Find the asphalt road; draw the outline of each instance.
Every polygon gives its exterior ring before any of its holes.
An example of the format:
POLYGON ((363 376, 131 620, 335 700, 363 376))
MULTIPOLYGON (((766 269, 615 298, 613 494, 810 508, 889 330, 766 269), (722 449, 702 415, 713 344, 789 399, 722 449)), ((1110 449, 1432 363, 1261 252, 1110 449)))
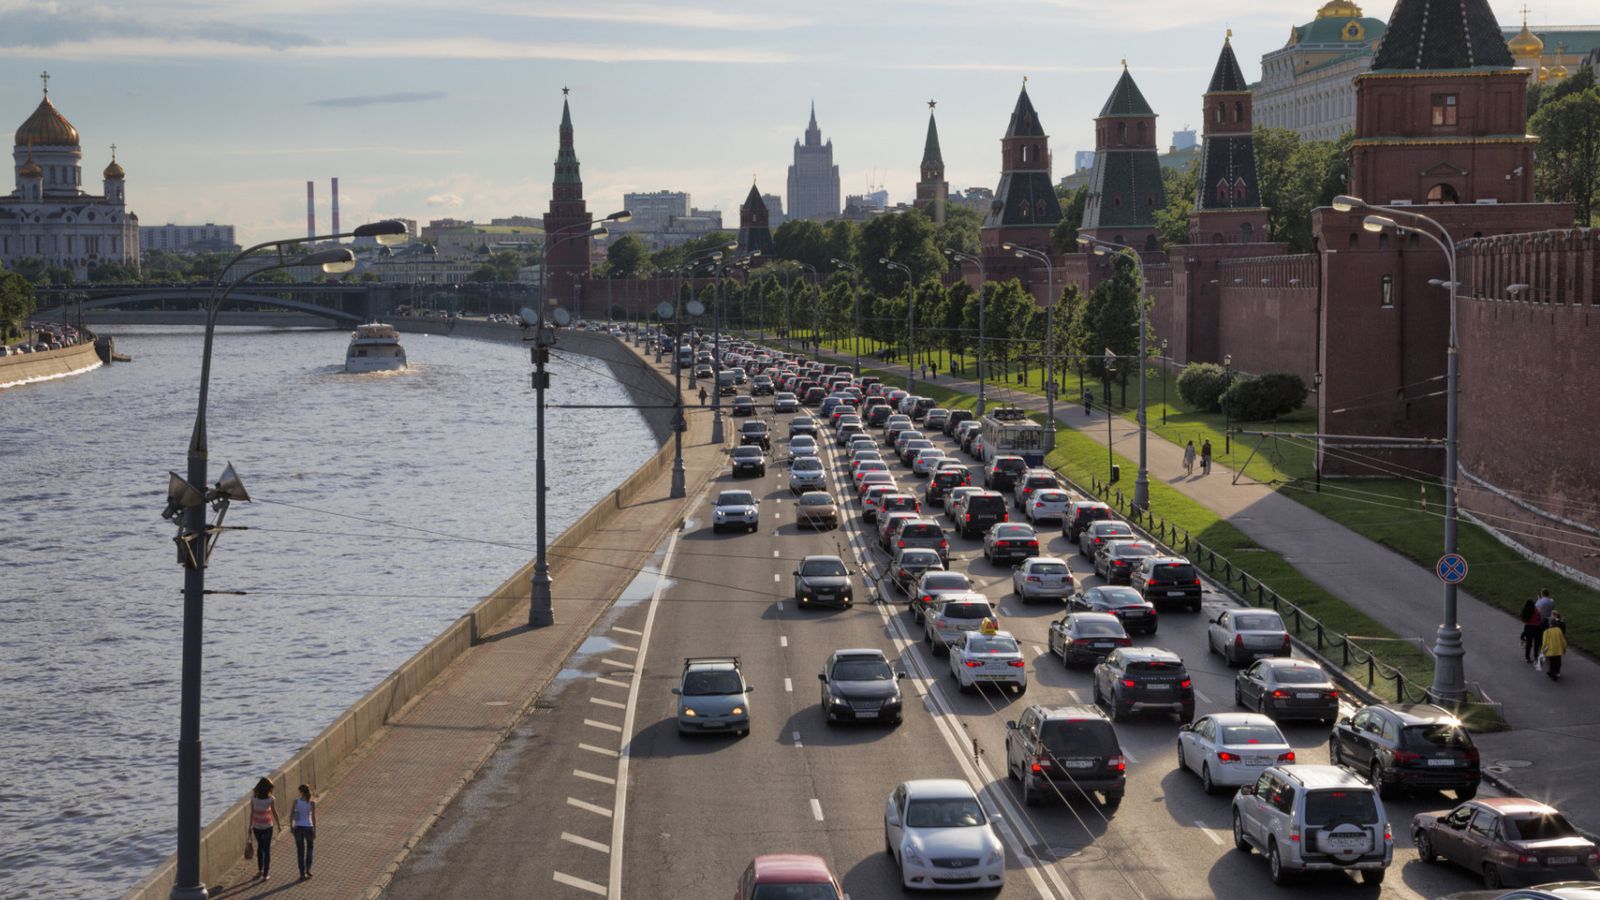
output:
MULTIPOLYGON (((770 852, 812 852, 829 861, 853 899, 901 896, 895 864, 884 852, 883 807, 898 782, 925 777, 962 777, 979 789, 1009 848, 1004 898, 1166 898, 1257 897, 1275 894, 1263 858, 1231 848, 1229 795, 1204 795, 1195 775, 1175 769, 1176 719, 1166 716, 1135 718, 1115 726, 1130 761, 1126 800, 1113 814, 1086 800, 1024 808, 1005 772, 1005 724, 1029 704, 1090 703, 1090 672, 1066 669, 1045 650, 1048 624, 1063 613, 1058 603, 1021 604, 1010 592, 1010 570, 983 562, 980 541, 951 536, 951 569, 965 571, 1000 608, 1000 625, 1021 639, 1030 657, 1028 694, 956 692, 945 658, 930 655, 900 596, 884 582, 884 603, 873 603, 868 574, 887 562, 862 527, 843 457, 829 440, 822 442, 832 490, 850 513, 841 529, 816 533, 796 528, 785 468, 787 418, 775 415, 774 463, 762 479, 717 478, 680 534, 661 549, 667 577, 643 574, 470 787, 458 797, 399 870, 387 891, 392 897, 487 896, 698 898, 731 895, 749 859, 770 852), (820 712, 817 674, 833 649, 882 647, 908 671, 906 721, 900 726, 827 726, 820 712), (685 656, 737 654, 752 685, 750 736, 679 736, 672 694, 685 656), (836 552, 861 570, 852 610, 800 611, 792 601, 791 572, 801 557, 836 552), (761 500, 762 527, 755 534, 712 534, 709 521, 714 492, 732 486, 753 489, 761 500)), ((1465 872, 1418 862, 1407 829, 1414 812, 1454 806, 1453 796, 1438 794, 1385 803, 1397 836, 1394 865, 1381 889, 1340 873, 1304 877, 1293 890, 1298 897, 1430 898, 1476 886, 1465 872)), ((1157 636, 1133 638, 1183 655, 1196 683, 1197 715, 1232 709, 1233 670, 1205 649, 1205 617, 1229 602, 1208 585, 1204 613, 1164 612, 1157 636)), ((1327 728, 1286 724, 1299 763, 1326 763, 1327 728)), ((1067 558, 1079 580, 1098 581, 1052 525, 1044 525, 1047 553, 1067 558)), ((925 482, 895 462, 896 478, 920 496, 925 482)))

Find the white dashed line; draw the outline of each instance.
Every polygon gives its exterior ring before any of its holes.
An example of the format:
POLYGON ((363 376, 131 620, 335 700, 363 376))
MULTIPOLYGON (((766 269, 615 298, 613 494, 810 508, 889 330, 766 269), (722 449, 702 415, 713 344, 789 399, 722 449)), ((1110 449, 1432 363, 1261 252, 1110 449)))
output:
POLYGON ((590 849, 609 854, 611 848, 606 844, 576 835, 564 832, 560 836, 562 840, 590 849))
POLYGON ((772 554, 774 558, 778 558, 779 556, 780 551, 776 549, 772 551, 772 554))
POLYGON ((598 683, 620 688, 627 689, 631 686, 627 683, 618 681, 602 676, 597 676, 594 680, 598 683))
POLYGON ((640 631, 621 626, 615 625, 611 628, 613 630, 636 636, 643 635, 640 631))
POLYGON ((1034 648, 1034 652, 1038 655, 1045 653, 1045 647, 1036 645, 1034 648))
POLYGON ((559 871, 552 872, 554 881, 600 896, 606 896, 607 892, 605 887, 595 883, 568 875, 559 871))
POLYGON ((608 658, 603 658, 601 662, 606 665, 611 667, 630 671, 634 668, 634 664, 617 661, 608 658))
POLYGON ((788 640, 786 636, 780 636, 780 647, 788 647, 788 640))
POLYGON ((774 582, 776 583, 781 581, 781 577, 780 573, 774 572, 773 577, 774 582))
POLYGON ((1212 700, 1197 688, 1194 688, 1193 692, 1196 698, 1208 705, 1212 704, 1212 700))
POLYGON ((612 758, 618 758, 620 755, 619 751, 595 746, 584 743, 579 743, 579 748, 586 751, 612 758))
POLYGON ((783 611, 784 607, 783 601, 777 601, 776 606, 778 611, 783 611))
POLYGON ((823 813, 818 799, 812 798, 810 801, 811 808, 815 821, 819 822, 824 821, 823 813))
POLYGON ((627 652, 631 652, 635 653, 639 652, 637 647, 634 647, 614 642, 613 649, 619 649, 627 652))
POLYGON ((792 692, 793 690, 792 680, 787 677, 784 680, 784 684, 786 692, 792 692))
POLYGON ((1123 753, 1127 763, 1132 764, 1137 764, 1138 762, 1136 757, 1125 749, 1124 748, 1123 753))
POLYGON ((574 776, 599 783, 611 785, 616 785, 616 780, 611 777, 588 772, 582 770, 574 769, 573 774, 574 776))
POLYGON ((581 809, 609 818, 612 816, 612 811, 608 808, 574 798, 568 797, 566 801, 568 805, 581 809))
POLYGON ((1206 826, 1203 822, 1196 820, 1194 824, 1199 827, 1202 832, 1218 846, 1222 846, 1226 843, 1220 836, 1216 834, 1214 830, 1206 826))
POLYGON ((594 697, 590 697, 590 702, 594 704, 617 709, 626 709, 626 704, 594 697))
POLYGON ((619 733, 623 732, 621 726, 611 724, 590 719, 585 719, 584 724, 601 729, 619 733))
POLYGON ((800 732, 798 731, 792 732, 793 743, 796 748, 801 748, 803 745, 800 732))

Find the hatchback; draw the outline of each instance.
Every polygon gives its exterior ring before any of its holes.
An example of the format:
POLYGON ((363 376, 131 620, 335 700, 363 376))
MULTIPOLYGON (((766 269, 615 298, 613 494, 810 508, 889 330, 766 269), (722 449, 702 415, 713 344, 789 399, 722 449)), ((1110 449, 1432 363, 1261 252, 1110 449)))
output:
POLYGON ((790 470, 789 486, 791 493, 797 494, 812 490, 823 490, 826 486, 825 472, 822 461, 815 457, 802 457, 795 460, 790 470))
POLYGON ((901 527, 910 522, 921 519, 915 512, 907 511, 891 511, 882 509, 880 505, 878 520, 878 541, 880 548, 887 552, 891 552, 897 540, 901 527))
POLYGON ((1100 547, 1109 540, 1132 539, 1136 536, 1131 526, 1124 522, 1109 519, 1092 523, 1080 533, 1078 543, 1080 555, 1086 558, 1093 559, 1100 547))
POLYGON ((997 565, 1002 562, 1014 563, 1039 554, 1040 543, 1036 533, 1031 526, 1020 523, 1003 523, 993 525, 985 535, 983 551, 985 559, 990 563, 997 565))
POLYGON ((1072 596, 1068 602, 1068 608, 1073 611, 1102 612, 1115 615, 1130 632, 1136 631, 1148 635, 1157 633, 1159 621, 1155 607, 1130 588, 1104 585, 1088 588, 1072 596))
POLYGON ((1158 606, 1165 604, 1184 605, 1191 611, 1197 612, 1201 609, 1203 585, 1199 573, 1191 563, 1184 557, 1152 556, 1142 559, 1130 579, 1131 586, 1142 594, 1145 599, 1158 606))
POLYGON ((1062 534, 1070 542, 1077 542, 1082 531, 1094 522, 1107 520, 1114 517, 1109 505, 1099 501, 1083 500, 1072 502, 1062 520, 1062 534))
POLYGON ((1238 673, 1235 679, 1234 698, 1236 705, 1252 709, 1276 719, 1305 718, 1321 720, 1331 724, 1338 718, 1340 692, 1320 665, 1312 661, 1292 658, 1269 658, 1257 661, 1238 673))
POLYGON ((878 510, 879 514, 899 512, 921 513, 920 505, 914 495, 902 492, 896 492, 882 496, 878 504, 878 510))
POLYGON ((1017 478, 1027 470, 1027 463, 1021 456, 996 456, 988 465, 985 476, 985 487, 997 491, 1011 491, 1015 485, 1017 478))
POLYGON ((948 541, 941 528, 934 519, 921 518, 899 526, 893 545, 889 548, 892 552, 911 547, 922 547, 936 551, 943 563, 948 564, 948 541))
POLYGON ((866 485, 861 492, 862 507, 862 517, 865 522, 875 523, 877 518, 877 506, 882 497, 888 494, 895 493, 897 489, 891 482, 866 485))
POLYGON ((1061 520, 1072 498, 1065 490, 1041 489, 1034 492, 1023 504, 1023 515, 1029 521, 1035 523, 1048 520, 1061 520))
POLYGON ((950 467, 936 470, 931 477, 925 491, 925 496, 930 505, 934 503, 940 503, 948 491, 953 488, 966 486, 970 476, 964 468, 950 467))
POLYGON ((911 546, 898 549, 890 566, 889 573, 897 588, 908 597, 912 597, 922 576, 930 571, 944 571, 945 561, 938 551, 930 548, 911 546))
POLYGON ((1025 511, 1029 500, 1035 492, 1042 490, 1058 490, 1062 487, 1054 472, 1047 469, 1029 469, 1017 478, 1013 485, 1013 499, 1018 510, 1025 511))
POLYGON ((913 473, 916 477, 923 478, 930 477, 937 464, 946 459, 942 450, 932 446, 930 441, 930 446, 916 451, 912 458, 911 465, 913 473))

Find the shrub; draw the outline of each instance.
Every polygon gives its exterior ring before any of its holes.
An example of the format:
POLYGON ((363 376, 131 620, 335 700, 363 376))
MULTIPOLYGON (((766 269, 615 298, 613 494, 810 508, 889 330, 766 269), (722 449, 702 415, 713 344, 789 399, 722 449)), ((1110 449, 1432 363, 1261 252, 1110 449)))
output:
POLYGON ((1189 363, 1179 374, 1176 385, 1179 396, 1189 405, 1200 411, 1213 412, 1221 412, 1219 402, 1224 386, 1224 371, 1222 367, 1212 363, 1189 363))
POLYGON ((1299 409, 1305 402, 1308 392, 1303 379, 1293 373, 1269 373, 1259 376, 1235 375, 1231 384, 1221 399, 1221 403, 1232 418, 1244 421, 1270 420, 1299 409))

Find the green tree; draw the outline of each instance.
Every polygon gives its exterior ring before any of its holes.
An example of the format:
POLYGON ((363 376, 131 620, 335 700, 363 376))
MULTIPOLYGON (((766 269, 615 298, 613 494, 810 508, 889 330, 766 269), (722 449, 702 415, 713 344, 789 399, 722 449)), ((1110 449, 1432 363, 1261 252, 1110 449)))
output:
POLYGON ((1592 87, 1544 101, 1530 123, 1530 130, 1541 139, 1535 165, 1535 187, 1537 199, 1550 202, 1571 202, 1574 207, 1574 223, 1581 227, 1591 226, 1600 207, 1600 88, 1592 87))
POLYGON ((88 272, 88 280, 93 283, 101 283, 106 282, 122 283, 138 281, 137 272, 133 267, 112 263, 99 263, 90 266, 88 272))
POLYGON ((626 234, 610 244, 607 250, 608 278, 630 279, 640 277, 649 262, 649 253, 643 241, 634 234, 626 234))
POLYGON ((1088 191, 1086 185, 1066 191, 1058 186, 1057 193, 1063 213, 1063 218, 1052 231, 1052 247, 1056 253, 1075 252, 1079 249, 1076 242, 1082 223, 1088 191))
MULTIPOLYGON (((1003 282, 988 282, 985 286, 985 353, 992 366, 997 362, 1002 370, 1008 370, 1011 363, 1021 358, 1032 318, 1038 308, 1033 296, 1014 278, 1003 282)), ((972 320, 976 322, 976 309, 972 320)))
POLYGON ((913 282, 941 277, 947 269, 946 259, 934 241, 935 232, 931 220, 921 215, 884 215, 871 220, 860 232, 859 258, 865 280, 876 291, 883 294, 892 293, 902 286, 904 273, 880 264, 878 260, 886 258, 910 268, 913 282))
POLYGON ((1312 248, 1311 211, 1330 202, 1342 190, 1348 171, 1348 148, 1353 135, 1347 133, 1337 141, 1303 141, 1292 131, 1259 127, 1254 132, 1257 169, 1262 205, 1268 209, 1268 232, 1272 240, 1286 242, 1291 253, 1310 252, 1312 248))
POLYGON ((1136 369, 1139 338, 1141 292, 1136 257, 1129 251, 1121 251, 1112 256, 1111 275, 1091 292, 1084 307, 1082 328, 1076 334, 1082 342, 1082 352, 1091 358, 1086 361, 1086 368, 1103 379, 1106 374, 1103 360, 1098 356, 1108 349, 1118 357, 1114 375, 1122 390, 1122 404, 1126 406, 1127 382, 1136 369))
POLYGON ((942 348, 954 358, 962 357, 974 346, 975 330, 969 331, 966 326, 968 307, 976 305, 976 293, 966 280, 958 280, 947 289, 941 315, 940 334, 942 348))
POLYGON ((822 225, 816 221, 807 219, 795 219, 783 223, 773 235, 772 256, 777 259, 801 262, 811 265, 819 271, 829 270, 826 234, 822 225))
POLYGON ((1167 203, 1155 216, 1156 226, 1164 245, 1169 246, 1189 244, 1189 217, 1193 210, 1198 187, 1198 157, 1182 168, 1163 168, 1162 173, 1167 203))
POLYGON ((465 277, 467 281, 476 283, 491 282, 498 280, 498 272, 492 265, 480 265, 465 277))
POLYGON ((980 251, 980 230, 983 217, 968 207, 947 205, 946 218, 945 222, 935 226, 935 245, 942 252, 947 249, 971 255, 978 255, 980 251))
POLYGON ((860 265, 863 261, 860 257, 859 247, 860 241, 860 232, 855 223, 847 220, 833 220, 824 227, 825 238, 824 243, 825 256, 824 261, 828 269, 832 269, 831 258, 860 265))
POLYGON ((36 309, 35 286, 31 280, 18 273, 0 268, 0 340, 7 342, 21 337, 26 322, 36 309))
POLYGON ((1556 83, 1534 83, 1527 92, 1527 117, 1530 122, 1543 104, 1553 102, 1569 95, 1587 90, 1596 86, 1596 74, 1593 68, 1583 68, 1574 72, 1566 78, 1556 83))

